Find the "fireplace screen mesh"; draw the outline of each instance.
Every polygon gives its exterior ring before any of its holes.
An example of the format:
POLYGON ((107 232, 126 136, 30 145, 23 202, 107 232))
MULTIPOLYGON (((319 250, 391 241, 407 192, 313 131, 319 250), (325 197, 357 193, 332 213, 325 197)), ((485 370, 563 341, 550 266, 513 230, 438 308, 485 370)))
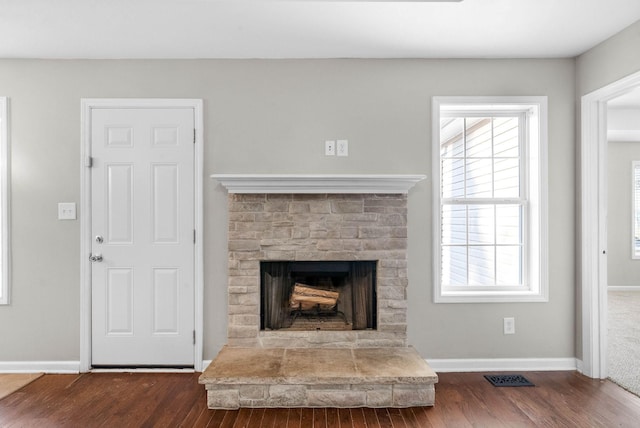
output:
POLYGON ((274 262, 261 262, 261 330, 363 330, 376 328, 376 261, 288 261, 274 262))

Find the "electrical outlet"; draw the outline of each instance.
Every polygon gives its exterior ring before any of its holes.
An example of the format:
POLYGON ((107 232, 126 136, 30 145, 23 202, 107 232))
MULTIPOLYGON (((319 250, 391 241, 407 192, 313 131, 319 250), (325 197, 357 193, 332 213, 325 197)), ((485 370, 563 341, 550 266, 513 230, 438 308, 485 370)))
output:
POLYGON ((336 145, 337 156, 348 156, 348 140, 337 140, 336 145))
POLYGON ((325 156, 335 156, 336 152, 336 146, 335 141, 331 140, 327 140, 326 142, 325 140, 325 156))
POLYGON ((505 317, 503 320, 503 331, 505 335, 511 334, 515 334, 515 318, 511 317, 505 317))

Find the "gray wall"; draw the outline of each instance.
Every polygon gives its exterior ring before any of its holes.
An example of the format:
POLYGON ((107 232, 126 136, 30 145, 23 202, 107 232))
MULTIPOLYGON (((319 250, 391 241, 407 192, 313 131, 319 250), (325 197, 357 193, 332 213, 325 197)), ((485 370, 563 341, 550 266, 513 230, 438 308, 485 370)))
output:
POLYGON ((431 177, 431 96, 438 95, 547 95, 549 99, 549 204, 550 302, 529 304, 432 304, 431 178, 417 185, 409 194, 409 340, 425 358, 574 357, 575 247, 575 62, 571 59, 543 60, 242 60, 92 61, 0 60, 0 94, 10 98, 12 166, 12 208, 13 260, 12 305, 0 307, 0 361, 31 360, 79 360, 79 221, 56 221, 57 202, 80 202, 80 98, 110 97, 204 98, 205 108, 205 359, 213 358, 226 339, 226 191, 207 177, 213 173, 421 173, 431 177), (323 157, 324 139, 348 138, 349 158, 323 157), (502 335, 502 317, 515 316, 516 335, 502 335))
POLYGON ((617 34, 581 55, 577 59, 577 93, 579 97, 619 80, 640 70, 640 20, 633 24, 617 34))
POLYGON ((607 246, 608 286, 640 286, 640 259, 632 259, 631 255, 632 219, 632 182, 633 178, 632 171, 632 161, 640 161, 640 142, 608 142, 608 209, 607 226, 608 242, 607 246))

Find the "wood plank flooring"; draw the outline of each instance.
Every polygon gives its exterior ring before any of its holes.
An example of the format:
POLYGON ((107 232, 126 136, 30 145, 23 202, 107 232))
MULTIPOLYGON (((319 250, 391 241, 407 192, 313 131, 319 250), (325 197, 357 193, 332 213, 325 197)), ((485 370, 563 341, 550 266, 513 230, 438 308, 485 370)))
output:
POLYGON ((76 375, 45 375, 0 401, 0 427, 141 427, 302 428, 365 427, 369 428, 444 427, 637 427, 640 420, 640 399, 608 381, 593 380, 574 372, 523 372, 537 387, 495 388, 479 373, 442 373, 436 388, 436 403, 434 407, 398 409, 337 409, 333 408, 211 410, 207 409, 205 389, 197 383, 198 373, 96 373, 76 375))
POLYGON ((44 374, 40 373, 10 373, 4 374, 4 373, 0 375, 0 399, 1 399, 10 394, 21 388, 44 374))

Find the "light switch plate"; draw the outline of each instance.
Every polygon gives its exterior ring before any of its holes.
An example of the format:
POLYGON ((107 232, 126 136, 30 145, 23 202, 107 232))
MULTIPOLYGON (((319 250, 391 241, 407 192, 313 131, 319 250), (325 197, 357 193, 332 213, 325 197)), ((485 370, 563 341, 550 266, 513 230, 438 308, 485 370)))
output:
POLYGON ((335 140, 328 140, 326 141, 325 142, 325 155, 328 156, 335 156, 336 152, 335 140))
POLYGON ((76 203, 58 203, 58 220, 76 220, 77 217, 76 212, 76 203))

